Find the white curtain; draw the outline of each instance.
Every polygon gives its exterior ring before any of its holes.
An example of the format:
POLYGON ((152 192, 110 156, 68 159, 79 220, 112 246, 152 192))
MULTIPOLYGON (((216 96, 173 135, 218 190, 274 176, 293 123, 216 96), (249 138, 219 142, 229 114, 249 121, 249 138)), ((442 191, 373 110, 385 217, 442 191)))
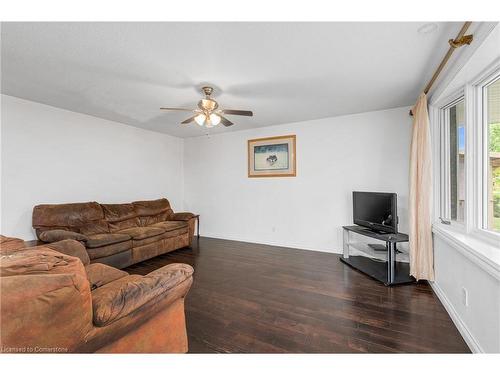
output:
POLYGON ((434 280, 434 265, 431 223, 432 201, 432 176, 431 153, 431 144, 430 129, 426 94, 422 93, 419 97, 412 111, 414 116, 410 155, 409 224, 410 270, 410 274, 418 280, 422 279, 431 281, 434 280))

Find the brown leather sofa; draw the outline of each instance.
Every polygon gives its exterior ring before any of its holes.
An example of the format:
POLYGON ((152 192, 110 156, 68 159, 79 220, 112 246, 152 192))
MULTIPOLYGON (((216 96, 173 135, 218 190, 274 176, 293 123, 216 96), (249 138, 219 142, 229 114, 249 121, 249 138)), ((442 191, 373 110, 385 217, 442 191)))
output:
POLYGON ((49 243, 66 239, 72 239, 82 242, 86 247, 91 263, 102 263, 119 268, 124 268, 132 264, 184 247, 191 246, 194 234, 195 219, 193 214, 185 212, 173 213, 167 198, 147 201, 139 201, 123 204, 100 204, 96 202, 61 204, 46 204, 34 206, 32 224, 39 240, 49 243))
POLYGON ((118 269, 99 263, 92 264, 83 245, 75 240, 67 240, 31 248, 24 248, 22 241, 0 237, 0 331, 0 351, 7 353, 60 353, 73 352, 88 353, 93 352, 116 353, 182 353, 188 350, 184 311, 184 299, 192 283, 193 268, 185 264, 169 264, 144 276, 132 275, 118 269))

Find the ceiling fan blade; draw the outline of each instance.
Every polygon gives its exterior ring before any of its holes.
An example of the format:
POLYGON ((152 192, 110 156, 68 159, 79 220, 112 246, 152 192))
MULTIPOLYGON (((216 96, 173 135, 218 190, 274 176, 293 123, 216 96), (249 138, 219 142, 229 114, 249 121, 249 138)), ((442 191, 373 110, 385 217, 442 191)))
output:
POLYGON ((192 112, 195 110, 191 109, 184 108, 168 107, 162 107, 159 109, 164 110, 181 111, 185 111, 192 112))
POLYGON ((195 118, 198 115, 194 115, 196 116, 193 116, 181 122, 181 124, 187 124, 193 122, 195 118))
POLYGON ((225 126, 227 127, 233 125, 233 122, 229 121, 228 119, 224 117, 219 115, 219 116, 221 119, 221 123, 225 126))
POLYGON ((237 110, 225 109, 221 111, 223 112, 222 113, 230 115, 251 116, 253 116, 253 112, 252 111, 242 110, 237 110))

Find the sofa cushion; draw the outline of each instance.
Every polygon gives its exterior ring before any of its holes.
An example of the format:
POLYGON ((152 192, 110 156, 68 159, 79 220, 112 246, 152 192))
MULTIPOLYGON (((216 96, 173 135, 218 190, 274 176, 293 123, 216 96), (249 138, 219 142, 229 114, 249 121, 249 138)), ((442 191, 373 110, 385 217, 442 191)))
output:
POLYGON ((91 260, 94 261, 98 259, 123 252, 131 249, 133 246, 132 240, 128 240, 121 242, 112 244, 99 247, 91 248, 87 248, 87 252, 91 260))
POLYGON ((123 317, 128 315, 155 298, 166 293, 192 276, 193 268, 186 264, 170 264, 150 273, 146 276, 132 275, 127 276, 107 284, 95 290, 92 294, 92 300, 94 323, 97 326, 106 326, 123 317))
POLYGON ((151 237, 157 236, 165 232, 165 229, 157 227, 150 226, 146 227, 139 227, 124 229, 118 232, 121 234, 126 234, 132 237, 133 240, 139 240, 151 237))
POLYGON ((85 270, 92 289, 98 288, 113 281, 117 280, 126 276, 128 276, 128 273, 107 265, 100 263, 94 263, 86 266, 85 270))
POLYGON ((131 242, 133 242, 133 248, 138 248, 136 247, 142 246, 153 243, 158 242, 165 238, 166 232, 165 232, 158 235, 141 239, 135 239, 131 242))
POLYGON ((173 212, 167 199, 163 198, 163 199, 152 200, 146 201, 136 201, 132 203, 134 206, 136 213, 138 214, 141 226, 148 226, 158 222, 167 220, 173 212))
POLYGON ((38 205, 34 207, 32 217, 32 223, 34 228, 43 227, 48 227, 45 229, 53 229, 51 227, 59 227, 78 228, 89 221, 103 219, 104 217, 102 207, 96 202, 88 202, 84 203, 54 204, 48 204, 38 205))
MULTIPOLYGON (((133 247, 135 248, 156 242, 162 241, 162 240, 173 237, 180 236, 186 233, 187 233, 188 229, 187 227, 183 227, 183 228, 168 231, 156 236, 144 238, 142 239, 133 239, 133 247)), ((159 247, 160 249, 164 247, 162 243, 159 247)))
POLYGON ((50 243, 59 241, 72 239, 78 241, 87 241, 87 237, 85 235, 71 231, 64 230, 58 229, 52 230, 47 230, 40 233, 38 237, 42 241, 50 243))
POLYGON ((81 234, 88 235, 104 233, 109 233, 109 226, 107 222, 103 219, 98 219, 100 220, 96 220, 90 221, 82 225, 79 229, 81 234))
POLYGON ((188 226, 187 222, 181 221, 164 221, 151 225, 154 227, 163 228, 166 232, 172 231, 176 231, 183 228, 187 231, 188 230, 188 226))
POLYGON ((89 256, 84 245, 76 240, 67 239, 69 240, 64 240, 44 245, 44 247, 49 248, 58 252, 71 256, 76 257, 80 259, 84 266, 88 265, 90 262, 89 256))
POLYGON ((126 204, 103 204, 101 205, 103 209, 105 218, 108 223, 111 232, 116 232, 123 229, 140 226, 139 218, 134 208, 134 204, 128 203, 126 204))
POLYGON ((132 237, 124 233, 103 233, 101 234, 96 234, 87 236, 87 240, 86 245, 87 248, 95 248, 122 242, 130 240, 132 237))

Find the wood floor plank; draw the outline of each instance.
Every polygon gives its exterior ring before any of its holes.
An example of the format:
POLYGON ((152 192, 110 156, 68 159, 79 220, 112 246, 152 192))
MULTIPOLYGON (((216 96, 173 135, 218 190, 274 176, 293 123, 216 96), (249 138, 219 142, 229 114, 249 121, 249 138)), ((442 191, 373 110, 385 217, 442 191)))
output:
POLYGON ((142 262, 126 269, 129 273, 146 274, 169 263, 189 263, 195 268, 193 285, 186 299, 186 316, 190 353, 394 353, 398 352, 421 353, 470 353, 469 349, 430 286, 426 282, 389 288, 340 262, 337 254, 325 253, 202 237, 189 249, 183 249, 142 262))

